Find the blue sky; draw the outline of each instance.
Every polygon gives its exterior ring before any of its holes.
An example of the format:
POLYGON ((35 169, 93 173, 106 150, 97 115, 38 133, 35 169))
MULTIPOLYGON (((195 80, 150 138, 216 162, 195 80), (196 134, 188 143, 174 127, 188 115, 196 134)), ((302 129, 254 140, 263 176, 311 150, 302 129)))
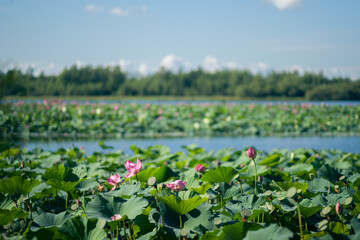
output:
POLYGON ((200 66, 209 72, 224 68, 235 69, 248 69, 254 72, 265 73, 274 70, 322 71, 329 76, 346 76, 356 79, 360 77, 360 0, 216 0, 166 0, 64 0, 60 1, 38 0, 1 0, 0 5, 0 69, 4 71, 15 66, 24 69, 32 66, 37 74, 42 70, 49 74, 60 72, 63 68, 76 64, 80 66, 90 64, 94 66, 119 65, 128 72, 150 73, 158 70, 161 66, 175 71, 179 68, 190 70, 200 66))

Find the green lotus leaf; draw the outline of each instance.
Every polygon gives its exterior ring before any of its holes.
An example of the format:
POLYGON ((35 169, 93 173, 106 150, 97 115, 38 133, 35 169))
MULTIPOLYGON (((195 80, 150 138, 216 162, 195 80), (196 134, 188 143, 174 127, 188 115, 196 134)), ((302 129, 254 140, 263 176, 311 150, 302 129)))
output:
POLYGON ((216 239, 221 239, 234 240, 243 239, 248 231, 250 230, 255 231, 260 231, 258 230, 262 227, 260 225, 256 224, 249 223, 245 222, 239 222, 229 225, 223 227, 221 233, 216 239))
POLYGON ((34 223, 32 227, 31 225, 31 230, 34 231, 36 231, 40 229, 40 227, 46 228, 55 227, 61 227, 65 222, 73 217, 73 215, 69 214, 65 211, 58 214, 48 213, 49 212, 44 212, 34 218, 34 223))
POLYGON ((236 170, 232 167, 218 167, 214 170, 211 170, 207 172, 203 175, 201 179, 202 181, 206 181, 211 183, 215 183, 222 182, 228 183, 232 180, 236 173, 236 170))
POLYGON ((272 155, 271 155, 266 158, 258 163, 256 164, 261 165, 266 165, 270 167, 272 167, 278 165, 280 163, 281 155, 279 154, 274 154, 272 155))
POLYGON ((0 209, 0 226, 2 226, 12 222, 15 219, 21 218, 25 218, 30 214, 27 212, 25 212, 20 209, 12 208, 11 210, 5 209, 0 209))
POLYGON ((68 240, 66 239, 81 240, 103 240, 108 239, 105 231, 101 227, 101 222, 96 219, 91 219, 89 220, 84 217, 76 216, 63 224, 59 229, 55 236, 56 239, 61 239, 68 240))
POLYGON ((141 183, 137 182, 136 184, 122 184, 118 187, 116 188, 119 190, 116 190, 106 193, 106 195, 111 196, 119 197, 126 198, 124 197, 129 197, 138 193, 141 191, 141 183))
POLYGON ((182 215, 194 209, 206 201, 207 201, 207 198, 201 198, 200 196, 196 196, 185 200, 182 200, 174 195, 169 195, 171 196, 162 197, 158 197, 160 201, 164 203, 180 215, 182 215))
POLYGON ((85 212, 88 218, 101 218, 106 220, 111 221, 111 216, 118 214, 122 216, 126 216, 130 219, 134 219, 136 216, 140 215, 145 208, 149 204, 145 198, 133 196, 127 200, 113 196, 109 197, 104 197, 99 195, 87 204, 85 212))
POLYGON ((293 165, 290 167, 284 168, 283 172, 288 172, 292 174, 296 175, 300 177, 306 178, 308 177, 310 173, 314 173, 314 167, 310 164, 295 164, 297 165, 293 165))
POLYGON ((47 184, 64 191, 69 192, 74 189, 77 184, 81 181, 77 175, 73 173, 72 169, 68 167, 64 167, 63 165, 55 165, 47 170, 43 176, 43 179, 47 180, 47 184))
POLYGON ((271 186, 280 191, 286 191, 293 187, 297 189, 301 189, 302 193, 305 193, 308 188, 309 187, 307 183, 293 182, 276 182, 276 184, 272 183, 270 183, 270 187, 271 186))
POLYGON ((276 224, 270 224, 269 226, 262 229, 260 229, 256 231, 248 231, 244 240, 262 239, 273 240, 287 240, 292 238, 294 234, 289 229, 282 227, 281 227, 276 224))
POLYGON ((8 196, 7 197, 1 194, 0 195, 0 209, 5 209, 10 210, 14 207, 15 207, 14 201, 8 196))
POLYGON ((169 179, 169 178, 177 176, 177 174, 172 171, 171 168, 168 167, 164 165, 162 167, 156 168, 151 168, 140 171, 137 176, 139 181, 143 182, 147 182, 150 177, 155 177, 158 183, 163 182, 169 179))
POLYGON ((71 168, 63 166, 64 165, 55 165, 47 170, 43 176, 43 179, 46 180, 54 180, 70 182, 75 182, 79 181, 79 177, 75 174, 73 172, 71 168))
MULTIPOLYGON (((211 210, 211 206, 202 204, 197 207, 189 212, 181 215, 182 223, 182 229, 184 229, 201 234, 205 233, 205 231, 209 231, 214 229, 215 227, 212 220, 213 216, 211 210)), ((156 209, 152 209, 149 215, 149 220, 153 223, 160 223, 160 214, 163 216, 163 223, 169 232, 174 236, 179 236, 180 232, 180 226, 179 217, 178 213, 168 206, 162 202, 159 202, 158 206, 160 211, 159 213, 156 209)))
POLYGON ((327 179, 331 181, 338 181, 342 174, 341 174, 335 169, 331 167, 327 164, 325 164, 320 168, 318 169, 317 174, 318 177, 322 177, 327 179))
POLYGON ((32 189, 40 183, 40 181, 33 179, 26 179, 20 176, 13 176, 13 177, 6 179, 0 180, 0 192, 12 194, 22 194, 24 195, 30 193, 32 189))
POLYGON ((80 182, 76 185, 76 189, 81 192, 86 191, 90 191, 88 190, 94 189, 96 188, 98 184, 95 179, 91 178, 93 179, 88 179, 80 182))

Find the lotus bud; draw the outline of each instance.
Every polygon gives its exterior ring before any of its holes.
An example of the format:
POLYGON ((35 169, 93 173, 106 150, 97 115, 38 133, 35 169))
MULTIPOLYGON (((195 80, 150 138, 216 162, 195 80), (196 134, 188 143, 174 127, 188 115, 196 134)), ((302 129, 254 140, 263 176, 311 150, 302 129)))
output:
POLYGON ((197 172, 202 173, 204 173, 206 169, 205 166, 204 166, 200 164, 198 164, 195 168, 197 172))
POLYGON ((343 208, 341 204, 338 202, 337 203, 335 207, 335 210, 337 214, 341 214, 343 212, 343 208))
POLYGON ((218 160, 216 160, 216 165, 219 166, 220 166, 220 161, 218 160))
POLYGON ((247 154, 250 159, 254 160, 256 158, 257 154, 254 148, 250 147, 247 151, 247 154))
POLYGON ((241 164, 240 167, 242 168, 246 165, 243 164, 241 164))
POLYGON ((80 200, 76 199, 76 203, 79 207, 80 205, 81 207, 82 203, 80 200))
POLYGON ((263 179, 263 178, 260 174, 258 177, 258 182, 262 183, 263 179))
POLYGON ((24 167, 24 163, 22 161, 20 167, 23 168, 24 167))

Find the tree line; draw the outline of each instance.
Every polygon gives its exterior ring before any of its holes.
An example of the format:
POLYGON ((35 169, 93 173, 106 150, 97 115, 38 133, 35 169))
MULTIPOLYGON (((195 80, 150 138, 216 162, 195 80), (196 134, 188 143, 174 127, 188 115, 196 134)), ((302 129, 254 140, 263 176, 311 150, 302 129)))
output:
POLYGON ((173 72, 162 69, 155 73, 147 76, 132 76, 122 71, 120 67, 95 67, 89 66, 79 67, 75 66, 65 68, 59 75, 46 75, 42 73, 38 76, 34 76, 32 68, 24 72, 17 69, 13 69, 6 72, 0 72, 0 94, 4 96, 101 96, 106 95, 121 96, 226 96, 240 98, 301 98, 311 100, 360 100, 360 79, 353 81, 345 77, 329 78, 320 73, 310 73, 300 74, 296 71, 292 72, 272 72, 266 75, 254 74, 246 70, 223 70, 212 73, 207 72, 200 68, 187 72, 173 72))

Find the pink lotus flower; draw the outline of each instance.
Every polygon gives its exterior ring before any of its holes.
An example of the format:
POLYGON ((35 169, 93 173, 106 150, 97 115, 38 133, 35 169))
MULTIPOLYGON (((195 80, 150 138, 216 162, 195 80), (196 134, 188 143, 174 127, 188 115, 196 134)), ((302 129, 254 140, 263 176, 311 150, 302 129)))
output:
POLYGON ((175 182, 171 182, 165 185, 168 187, 168 188, 174 191, 180 191, 184 189, 186 185, 186 182, 182 182, 181 180, 176 180, 175 182))
POLYGON ((247 151, 247 154, 249 158, 254 160, 256 158, 257 154, 255 150, 255 148, 254 150, 251 146, 247 151))
POLYGON ((204 171, 206 170, 205 166, 204 166, 200 164, 198 164, 195 168, 196 171, 200 173, 206 172, 204 171))
POLYGON ((116 175, 109 176, 111 177, 107 179, 107 180, 110 185, 114 185, 114 187, 109 191, 112 191, 120 184, 125 180, 121 180, 120 176, 118 175, 120 174, 116 174, 116 175))
POLYGON ((341 214, 343 212, 343 208, 341 204, 338 202, 337 203, 335 207, 335 210, 337 214, 341 214))
POLYGON ((134 176, 139 173, 139 172, 142 168, 141 160, 137 159, 137 163, 136 164, 130 161, 128 161, 124 164, 129 173, 129 174, 126 175, 125 178, 129 178, 133 176, 134 176))
POLYGON ((111 217, 112 221, 120 220, 122 217, 120 214, 116 214, 112 216, 111 217))

